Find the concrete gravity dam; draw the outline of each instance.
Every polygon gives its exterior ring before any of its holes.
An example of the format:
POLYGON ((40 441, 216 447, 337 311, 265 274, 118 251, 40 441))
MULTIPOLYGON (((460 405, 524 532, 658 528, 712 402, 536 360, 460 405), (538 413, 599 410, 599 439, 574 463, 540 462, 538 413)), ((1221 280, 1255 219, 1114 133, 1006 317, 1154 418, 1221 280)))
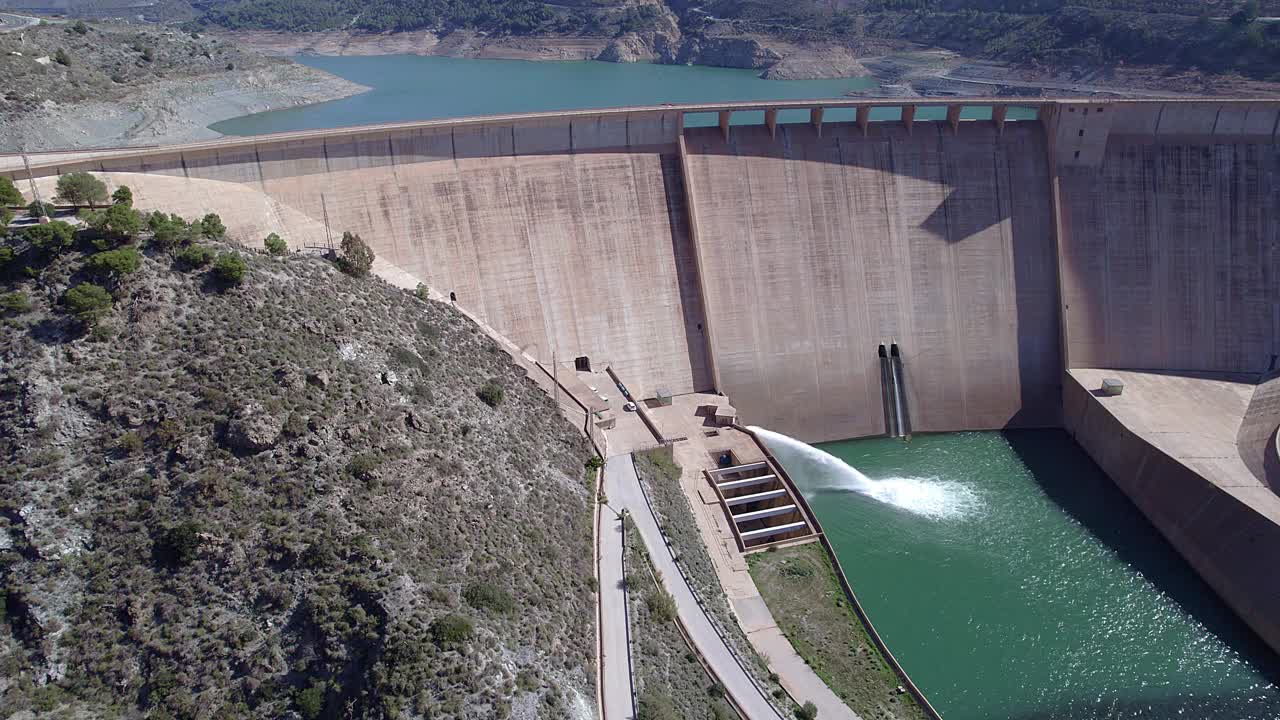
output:
POLYGON ((100 172, 181 212, 183 200, 218 208, 231 224, 237 206, 255 205, 280 221, 291 246, 331 246, 347 229, 361 234, 383 260, 456 301, 543 363, 609 365, 638 397, 712 391, 726 395, 744 421, 812 442, 876 435, 1006 428, 1064 427, 1213 588, 1273 649, 1280 649, 1280 575, 1269 568, 1280 556, 1277 356, 1280 350, 1280 100, 1047 101, 1018 113, 990 99, 936 101, 836 100, 651 107, 491 117, 291 133, 155 149, 31 156, 35 178, 79 170, 100 172), (691 114, 716 118, 711 127, 685 127, 691 114))

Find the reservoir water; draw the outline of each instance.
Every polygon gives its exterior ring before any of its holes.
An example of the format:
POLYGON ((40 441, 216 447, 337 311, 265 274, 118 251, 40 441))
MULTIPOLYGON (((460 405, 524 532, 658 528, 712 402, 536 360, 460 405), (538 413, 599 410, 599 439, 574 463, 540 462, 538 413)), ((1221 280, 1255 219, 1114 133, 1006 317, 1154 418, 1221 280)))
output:
MULTIPOLYGON (((247 135, 370 124, 496 114, 675 103, 841 98, 853 91, 877 86, 871 77, 818 80, 763 80, 756 70, 649 64, 625 64, 589 61, 526 61, 390 55, 363 57, 298 56, 295 60, 371 88, 368 92, 334 101, 243 116, 215 123, 209 128, 227 135, 247 135)), ((870 114, 871 121, 895 121, 902 115, 899 107, 877 107, 870 114)), ((711 126, 718 122, 715 113, 687 113, 686 126, 711 126)), ((921 121, 937 121, 945 118, 945 107, 919 107, 915 119, 921 121)), ((828 109, 823 122, 853 122, 854 109, 828 109)), ((732 124, 763 124, 763 111, 734 113, 732 124)), ((805 123, 810 119, 806 110, 780 111, 779 123, 805 123)), ((1035 107, 1010 107, 1007 119, 1015 121, 1036 118, 1035 107)), ((990 119, 990 107, 965 107, 961 119, 990 119)))
POLYGON ((909 441, 882 439, 836 442, 816 446, 861 472, 851 474, 839 463, 778 439, 766 440, 810 501, 851 582, 884 639, 925 694, 947 720, 1010 718, 1017 720, 1096 720, 1119 718, 1273 720, 1280 717, 1279 667, 1275 656, 1227 608, 1066 433, 1060 431, 920 435, 909 441))
MULTIPOLYGON (((299 56, 294 60, 372 88, 369 92, 326 103, 260 113, 222 121, 209 127, 230 136, 365 124, 493 114, 670 103, 843 97, 849 91, 876 86, 871 78, 785 81, 759 79, 758 71, 708 67, 573 61, 522 61, 393 55, 364 57, 299 56)), ((803 118, 779 118, 783 122, 807 119, 803 118)))

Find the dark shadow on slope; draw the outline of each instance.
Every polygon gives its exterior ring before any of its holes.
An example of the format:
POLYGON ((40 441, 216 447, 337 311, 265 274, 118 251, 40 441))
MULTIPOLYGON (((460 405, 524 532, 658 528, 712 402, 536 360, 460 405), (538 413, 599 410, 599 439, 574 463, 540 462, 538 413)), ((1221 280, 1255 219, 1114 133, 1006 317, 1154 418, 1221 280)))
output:
MULTIPOLYGON (((1047 496, 1165 595, 1253 666, 1274 684, 1280 684, 1280 658, 1222 601, 1129 499, 1063 430, 1013 430, 1002 433, 1047 496)), ((1076 717, 1063 714, 1030 717, 1076 717)), ((1126 717, 1121 714, 1106 717, 1126 717)))

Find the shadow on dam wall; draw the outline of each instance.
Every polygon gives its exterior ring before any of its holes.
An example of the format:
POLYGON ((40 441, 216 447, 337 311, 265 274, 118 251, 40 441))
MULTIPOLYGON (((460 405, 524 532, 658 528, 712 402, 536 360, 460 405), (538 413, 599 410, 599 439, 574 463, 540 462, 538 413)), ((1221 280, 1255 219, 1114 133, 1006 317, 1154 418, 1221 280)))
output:
POLYGON ((823 126, 821 135, 807 125, 780 125, 774 138, 766 128, 734 126, 726 142, 718 128, 685 131, 707 313, 718 385, 751 421, 812 442, 884 433, 877 349, 895 343, 904 354, 913 430, 926 431, 1058 425, 1060 382, 1055 266, 1048 158, 1040 124, 1013 123, 1000 133, 992 123, 964 123, 954 130, 942 123, 916 123, 910 132, 899 124, 873 124, 865 135, 852 123, 823 126))

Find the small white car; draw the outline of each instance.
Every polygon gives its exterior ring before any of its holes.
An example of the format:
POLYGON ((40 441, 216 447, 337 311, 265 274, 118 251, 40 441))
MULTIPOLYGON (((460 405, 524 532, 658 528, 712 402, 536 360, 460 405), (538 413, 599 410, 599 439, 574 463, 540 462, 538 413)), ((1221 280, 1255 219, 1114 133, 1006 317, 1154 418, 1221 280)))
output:
POLYGON ((630 412, 634 412, 636 409, 636 404, 633 402, 627 402, 623 407, 624 411, 630 412))

